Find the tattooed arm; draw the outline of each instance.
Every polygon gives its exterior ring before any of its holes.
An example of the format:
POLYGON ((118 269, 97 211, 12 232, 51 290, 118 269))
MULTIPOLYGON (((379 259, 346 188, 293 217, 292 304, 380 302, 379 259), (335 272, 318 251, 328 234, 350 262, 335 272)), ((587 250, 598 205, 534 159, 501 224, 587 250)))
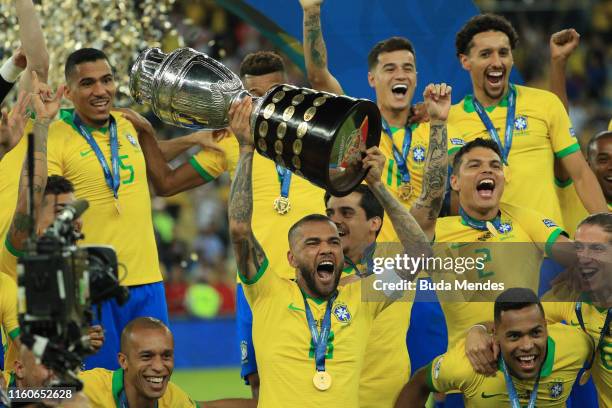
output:
MULTIPOLYGON (((413 256, 418 256, 423 255, 428 257, 431 251, 430 241, 408 209, 397 200, 389 191, 381 181, 381 176, 385 161, 385 157, 378 147, 373 147, 367 150, 365 159, 363 159, 364 167, 369 170, 366 179, 369 188, 382 206, 389 218, 404 249, 404 253, 413 256)), ((405 279, 412 280, 416 275, 406 271, 407 276, 400 276, 405 279)), ((399 269, 397 272, 403 272, 399 269)))
POLYGON ((344 93, 340 84, 336 78, 331 74, 328 68, 327 53, 321 30, 320 11, 322 0, 299 0, 304 13, 303 28, 303 39, 304 55, 308 80, 313 88, 319 90, 339 94, 344 93))
MULTIPOLYGON (((50 100, 43 102, 43 96, 46 92, 46 85, 39 82, 35 71, 32 75, 34 93, 31 100, 36 114, 36 119, 33 126, 34 142, 34 164, 33 185, 34 209, 37 216, 43 203, 45 189, 47 181, 47 137, 49 125, 57 113, 64 90, 63 86, 59 87, 55 96, 50 100)), ((18 192, 17 203, 7 239, 14 249, 22 251, 33 221, 28 214, 29 185, 28 176, 28 162, 26 156, 22 167, 18 192)))
POLYGON ((255 277, 265 259, 265 253, 253 234, 251 222, 253 210, 252 166, 254 151, 254 146, 250 128, 250 115, 252 108, 252 98, 246 98, 232 105, 229 113, 231 120, 231 128, 239 143, 240 155, 233 181, 231 186, 229 200, 229 230, 239 272, 249 280, 255 277))
POLYGON ((446 122, 450 106, 451 87, 444 84, 429 84, 424 91, 424 100, 431 120, 429 146, 424 169, 422 191, 420 196, 411 208, 411 212, 430 241, 434 238, 436 220, 442 207, 447 179, 448 156, 447 151, 447 135, 446 122))

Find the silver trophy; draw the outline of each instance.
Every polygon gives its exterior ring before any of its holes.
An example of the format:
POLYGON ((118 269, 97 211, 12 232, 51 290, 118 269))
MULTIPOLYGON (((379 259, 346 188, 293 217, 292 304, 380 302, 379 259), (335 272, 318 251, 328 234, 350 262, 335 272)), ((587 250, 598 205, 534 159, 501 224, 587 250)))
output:
MULTIPOLYGON (((254 98, 251 125, 256 149, 260 154, 338 196, 347 195, 364 179, 366 172, 360 161, 368 148, 380 142, 381 124, 380 112, 375 104, 369 100, 359 99, 284 84, 273 87, 262 98, 254 98)), ((164 122, 172 125, 194 129, 213 130, 229 127, 228 112, 232 103, 248 95, 238 76, 222 64, 206 55, 189 48, 177 49, 167 55, 155 47, 142 52, 132 68, 130 79, 130 92, 137 102, 150 104, 154 113, 164 122)))

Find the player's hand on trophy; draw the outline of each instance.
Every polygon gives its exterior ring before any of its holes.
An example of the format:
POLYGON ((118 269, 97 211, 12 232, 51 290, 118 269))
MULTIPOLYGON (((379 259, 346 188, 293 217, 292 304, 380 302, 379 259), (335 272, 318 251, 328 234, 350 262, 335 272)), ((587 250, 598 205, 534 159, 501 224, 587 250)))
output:
POLYGON ((93 349, 94 353, 96 353, 100 350, 103 345, 105 338, 103 329, 101 325, 95 325, 88 328, 88 334, 91 348, 93 349))
POLYGON ((382 174, 386 159, 383 153, 377 146, 373 146, 366 150, 365 155, 362 161, 364 169, 368 171, 367 172, 365 180, 368 185, 373 186, 381 182, 382 174))
POLYGON ((137 132, 139 137, 142 135, 155 135, 154 129, 150 122, 144 117, 131 109, 125 108, 113 108, 113 110, 117 110, 122 112, 122 116, 126 119, 131 122, 137 132))
POLYGON ((239 143, 240 146, 254 146, 254 139, 251 130, 250 119, 252 108, 252 98, 249 96, 233 103, 228 113, 230 120, 230 129, 234 134, 239 143))
POLYGON ((452 87, 444 83, 440 84, 430 84, 424 90, 423 96, 429 117, 431 121, 445 121, 447 120, 451 104, 451 95, 452 87))
POLYGON ((218 142, 228 135, 229 131, 226 129, 218 129, 220 130, 207 131, 203 130, 194 132, 188 136, 191 140, 194 145, 198 145, 204 150, 223 152, 223 150, 218 144, 218 142))
POLYGON ((0 161, 3 156, 14 148, 22 137, 27 119, 27 107, 30 101, 31 97, 28 93, 22 91, 19 93, 17 102, 13 107, 10 114, 6 108, 3 108, 1 112, 0 123, 0 161))
POLYGON ((476 372, 488 376, 494 376, 497 370, 497 358, 499 351, 498 345, 487 331, 483 325, 474 325, 467 333, 465 347, 465 352, 468 359, 476 372))
POLYGON ((299 0, 300 4, 304 10, 314 7, 319 7, 322 5, 323 1, 324 0, 299 0))
POLYGON ((549 45, 550 47, 551 59, 556 60, 566 60, 573 52, 579 44, 580 38, 580 34, 575 29, 571 28, 562 30, 551 35, 549 45))
POLYGON ((31 74, 32 78, 32 99, 31 97, 32 106, 36 114, 36 120, 50 120, 54 119, 60 107, 62 98, 64 94, 65 88, 64 84, 58 86, 56 93, 53 95, 52 89, 45 83, 39 81, 37 73, 33 70, 31 74))

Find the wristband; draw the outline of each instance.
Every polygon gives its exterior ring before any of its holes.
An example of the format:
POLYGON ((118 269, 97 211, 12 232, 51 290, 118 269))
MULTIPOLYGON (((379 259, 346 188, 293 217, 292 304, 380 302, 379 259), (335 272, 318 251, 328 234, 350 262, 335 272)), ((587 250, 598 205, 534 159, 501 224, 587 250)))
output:
POLYGON ((13 58, 11 56, 0 68, 0 76, 6 81, 10 83, 14 83, 17 79, 23 70, 19 67, 13 62, 13 58))
POLYGON ((470 329, 470 330, 474 328, 479 327, 483 329, 484 329, 484 330, 488 335, 488 330, 486 326, 482 324, 477 324, 473 325, 470 329))

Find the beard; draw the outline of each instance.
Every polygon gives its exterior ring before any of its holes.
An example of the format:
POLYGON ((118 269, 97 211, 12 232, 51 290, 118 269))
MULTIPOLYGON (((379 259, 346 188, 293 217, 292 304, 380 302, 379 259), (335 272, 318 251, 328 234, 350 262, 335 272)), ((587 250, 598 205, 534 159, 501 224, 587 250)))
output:
POLYGON ((328 293, 324 293, 317 287, 316 282, 314 275, 316 272, 307 267, 303 265, 299 265, 298 268, 302 277, 308 289, 317 297, 322 298, 326 298, 330 296, 336 289, 338 285, 341 276, 340 269, 336 268, 334 272, 334 280, 333 285, 331 289, 328 293))

